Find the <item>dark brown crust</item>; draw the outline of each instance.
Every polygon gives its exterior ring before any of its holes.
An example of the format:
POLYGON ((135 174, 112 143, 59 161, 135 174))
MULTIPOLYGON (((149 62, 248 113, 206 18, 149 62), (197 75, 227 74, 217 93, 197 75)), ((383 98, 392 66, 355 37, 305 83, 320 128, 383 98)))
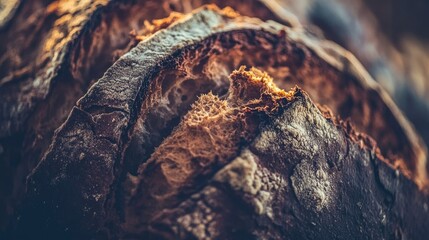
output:
MULTIPOLYGON (((259 48, 275 61, 268 63, 275 67, 271 72, 285 68, 295 72, 285 78, 293 81, 302 80, 305 87, 311 90, 311 78, 316 76, 329 87, 335 86, 336 81, 351 84, 350 89, 368 94, 368 99, 356 97, 352 102, 368 104, 381 113, 383 123, 394 127, 396 140, 406 147, 398 150, 387 143, 385 150, 399 151, 392 155, 399 155, 411 173, 405 178, 397 169, 399 177, 392 179, 388 178, 395 170, 373 155, 372 149, 361 149, 343 130, 325 119, 304 94, 292 104, 284 109, 285 114, 290 111, 288 121, 305 118, 299 124, 305 124, 302 133, 276 128, 274 132, 281 135, 264 146, 269 148, 280 144, 281 152, 263 150, 264 143, 258 144, 258 137, 250 149, 260 160, 255 162, 268 169, 268 177, 277 180, 280 174, 285 180, 276 183, 271 190, 277 193, 285 193, 286 198, 278 198, 278 208, 285 208, 286 212, 282 212, 270 222, 260 214, 260 203, 249 200, 249 196, 241 194, 240 186, 233 186, 235 191, 228 190, 230 177, 228 172, 208 184, 204 189, 214 187, 214 193, 210 189, 208 197, 217 203, 221 200, 226 202, 219 207, 219 218, 214 230, 223 237, 249 236, 268 233, 266 229, 272 229, 273 238, 300 236, 314 239, 322 232, 328 238, 338 230, 340 235, 346 237, 351 233, 362 234, 361 228, 368 227, 367 232, 375 237, 389 236, 399 223, 401 234, 419 236, 424 229, 422 225, 409 226, 398 221, 420 213, 421 224, 428 222, 419 207, 408 209, 403 199, 405 192, 415 195, 420 208, 427 201, 427 197, 420 193, 415 182, 415 167, 421 157, 415 154, 425 154, 424 149, 410 140, 410 130, 402 118, 395 116, 395 112, 372 82, 368 83, 364 72, 359 72, 359 65, 341 54, 341 50, 318 48, 324 44, 306 35, 298 29, 291 29, 275 24, 267 24, 254 19, 227 15, 209 6, 184 18, 171 26, 165 31, 161 31, 146 39, 115 63, 75 106, 64 124, 59 128, 47 153, 29 178, 27 199, 18 223, 18 233, 36 235, 49 231, 54 236, 85 237, 114 237, 120 232, 118 224, 121 220, 121 210, 116 195, 126 173, 123 165, 125 149, 133 133, 133 127, 140 117, 142 104, 155 93, 151 91, 151 84, 163 70, 180 66, 180 60, 188 60, 185 55, 200 50, 200 54, 219 56, 229 51, 233 53, 234 46, 244 47, 251 51, 259 48), (387 212, 388 227, 380 233, 380 220, 372 215, 359 215, 355 206, 359 198, 370 206, 364 214, 372 214, 380 208, 387 212), (334 191, 343 197, 342 208, 338 210, 328 208, 319 187, 334 191), (298 184, 301 178, 305 178, 307 170, 315 174, 319 159, 324 172, 317 174, 322 178, 329 178, 331 186, 319 186, 316 180, 309 178, 304 185, 298 184), (313 145, 302 146, 310 135, 321 150, 307 149, 313 145), (387 176, 378 177, 374 165, 387 170, 387 176), (359 185, 364 180, 373 190, 375 194, 364 195, 366 185, 359 185), (342 221, 337 217, 351 212, 350 221, 342 221), (305 231, 313 223, 327 228, 305 231), (395 197, 394 203, 384 202, 384 197, 395 197), (243 209, 240 203, 249 201, 252 206, 243 209), (364 173, 358 163, 369 163, 364 173), (303 112, 294 113, 295 105, 301 107, 303 112), (274 157, 272 161, 263 161, 270 153, 274 157), (238 216, 233 216, 231 209, 237 209, 238 216), (241 231, 234 233, 229 227, 235 227, 241 231), (287 182, 288 189, 278 190, 287 182), (345 180, 354 177, 356 181, 350 183, 345 180), (335 220, 339 221, 338 225, 327 224, 335 220), (273 52, 271 46, 277 46, 273 52), (324 214, 318 213, 328 209, 324 214), (378 185, 381 180, 384 186, 378 185)), ((158 234, 161 225, 163 236, 179 217, 199 209, 192 207, 193 201, 184 199, 184 208, 161 211, 158 220, 151 222, 149 233, 158 234)), ((187 238, 188 234, 201 239, 199 233, 189 233, 191 225, 171 230, 171 237, 187 238)), ((328 105, 342 114, 334 99, 322 97, 313 89, 317 101, 328 105)), ((271 70, 262 61, 263 57, 248 60, 250 64, 271 70)), ((362 119, 346 112, 346 117, 362 119)), ((372 127, 359 126, 366 130, 372 127)), ((267 123, 266 128, 274 127, 267 123)))
POLYGON ((28 0, 22 2, 12 21, 4 29, 0 29, 1 38, 0 43, 0 143, 3 149, 0 155, 1 182, 0 193, 0 232, 7 224, 7 218, 12 215, 25 190, 25 178, 37 164, 49 146, 54 132, 65 120, 76 102, 118 57, 118 52, 127 52, 131 46, 129 42, 133 39, 128 35, 134 26, 144 28, 142 20, 168 16, 168 10, 158 7, 153 1, 145 0, 128 3, 113 0, 83 1, 79 4, 70 4, 70 1, 48 1, 28 0))
POLYGON ((281 115, 274 118, 263 127, 259 137, 235 159, 214 175, 205 187, 175 207, 160 212, 157 217, 150 225, 146 235, 151 239, 258 239, 262 238, 275 239, 364 239, 370 238, 381 239, 423 239, 429 226, 428 196, 418 191, 417 186, 379 159, 371 149, 364 148, 347 137, 346 129, 336 125, 329 119, 324 118, 305 93, 297 93, 293 102, 286 107, 281 115), (281 153, 275 149, 282 149, 281 153), (269 132, 276 134, 270 136, 269 132))

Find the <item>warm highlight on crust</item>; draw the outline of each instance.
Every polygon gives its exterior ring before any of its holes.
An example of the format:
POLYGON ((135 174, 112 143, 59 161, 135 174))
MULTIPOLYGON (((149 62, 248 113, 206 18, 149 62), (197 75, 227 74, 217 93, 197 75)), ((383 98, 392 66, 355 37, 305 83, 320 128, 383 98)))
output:
MULTIPOLYGON (((154 33, 158 31, 166 28, 178 21, 179 21, 188 15, 178 12, 171 12, 169 16, 165 18, 152 20, 153 21, 144 20, 144 28, 138 35, 135 29, 130 32, 130 34, 134 39, 138 41, 142 41, 154 33)), ((217 6, 218 5, 212 4, 208 4, 201 8, 205 9, 210 10, 218 12, 223 15, 230 18, 236 18, 241 16, 240 14, 230 7, 228 6, 222 9, 217 6)), ((200 10, 195 10, 192 12, 196 12, 200 10)))

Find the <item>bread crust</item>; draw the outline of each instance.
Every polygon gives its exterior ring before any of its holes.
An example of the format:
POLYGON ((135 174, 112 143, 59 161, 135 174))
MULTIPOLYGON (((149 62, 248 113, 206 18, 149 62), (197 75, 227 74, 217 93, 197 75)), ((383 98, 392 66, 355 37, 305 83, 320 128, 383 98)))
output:
MULTIPOLYGON (((348 52, 333 44, 310 35, 301 28, 290 28, 279 24, 241 16, 212 6, 207 6, 195 11, 144 39, 134 48, 114 63, 77 103, 62 126, 56 131, 52 143, 40 163, 29 177, 25 202, 17 224, 17 234, 42 234, 47 231, 54 236, 65 236, 74 238, 150 236, 154 238, 214 238, 265 237, 269 238, 366 237, 370 236, 391 238, 423 236, 427 222, 427 196, 424 192, 426 177, 420 166, 426 164, 426 151, 417 135, 380 87, 373 81, 362 67, 348 52), (224 146, 227 157, 223 159, 215 152, 220 164, 199 176, 202 184, 196 185, 189 178, 181 179, 172 170, 164 182, 176 181, 180 193, 188 183, 190 190, 174 201, 169 198, 164 205, 151 201, 157 211, 143 210, 144 219, 132 220, 144 225, 142 229, 128 230, 127 207, 137 212, 140 200, 144 204, 146 191, 153 185, 155 190, 160 190, 163 180, 152 182, 148 164, 159 159, 168 152, 162 150, 196 112, 188 112, 191 104, 185 100, 177 101, 172 91, 181 82, 195 83, 208 82, 191 91, 187 97, 194 97, 214 87, 220 97, 211 104, 222 108, 223 98, 236 96, 241 104, 255 104, 237 112, 244 115, 244 121, 229 127, 239 130, 240 137, 224 136, 223 144, 236 146, 230 149, 224 146), (319 103, 327 105, 335 115, 345 118, 350 117, 358 130, 348 128, 327 111, 321 112, 302 90, 296 89, 289 95, 272 86, 253 84, 256 70, 241 69, 227 81, 220 76, 243 63, 259 67, 273 74, 276 84, 282 88, 298 83, 319 103), (157 141, 152 142, 148 152, 140 155, 145 159, 130 157, 132 162, 127 164, 127 152, 134 138, 147 130, 148 113, 155 113, 159 120, 177 117, 179 121, 171 127, 160 126, 149 129, 149 136, 158 132, 163 132, 157 141), (136 191, 132 184, 149 178, 131 202, 137 202, 127 206, 128 192, 136 191), (378 142, 378 147, 367 137, 358 131, 364 131, 378 142), (256 96, 263 104, 248 101, 248 96, 256 96), (357 107, 346 111, 342 108, 351 102, 357 107), (378 114, 377 122, 367 120, 372 114, 378 114), (420 220, 412 225, 408 219, 416 216, 420 220), (229 93, 223 94, 224 84, 229 85, 229 93), (406 204, 409 195, 413 197, 414 204, 406 204), (337 83, 347 86, 339 93, 337 83), (162 106, 165 99, 176 102, 162 106), (244 90, 234 88, 241 81, 244 90), (387 131, 393 137, 388 139, 383 136, 387 131), (235 57, 227 61, 228 54, 235 57), (257 92, 265 87, 270 90, 257 92), (187 77, 179 81, 181 74, 187 77), (204 211, 215 212, 211 216, 204 211), (160 111, 167 106, 169 111, 160 111), (363 204, 368 208, 358 209, 363 204), (348 214, 354 217, 343 219, 348 214)), ((220 145, 219 140, 214 140, 206 146, 220 145)), ((217 114, 209 109, 209 118, 217 114)), ((234 114, 222 120, 233 118, 234 114)))

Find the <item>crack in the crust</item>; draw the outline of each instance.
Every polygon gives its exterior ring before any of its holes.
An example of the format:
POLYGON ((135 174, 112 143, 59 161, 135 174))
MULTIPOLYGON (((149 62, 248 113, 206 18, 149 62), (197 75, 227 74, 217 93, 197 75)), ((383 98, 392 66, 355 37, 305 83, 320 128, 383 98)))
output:
MULTIPOLYGON (((230 103, 235 106, 229 110, 235 109, 236 105, 240 106, 243 114, 250 113, 252 111, 256 112, 252 116, 260 120, 254 120, 259 123, 263 122, 269 118, 261 118, 257 117, 259 111, 267 115, 274 114, 277 108, 284 103, 282 100, 289 101, 289 98, 292 98, 292 93, 287 93, 277 88, 272 85, 272 80, 261 77, 263 73, 258 70, 254 69, 248 72, 244 72, 244 68, 240 68, 240 70, 234 71, 230 78, 234 81, 234 85, 231 89, 230 103), (268 105, 259 109, 258 106, 266 102, 268 105), (264 96, 269 99, 264 99, 264 96)), ((218 163, 210 167, 210 171, 205 171, 204 175, 200 175, 197 171, 195 175, 188 175, 194 177, 198 178, 198 184, 193 184, 191 189, 181 190, 180 194, 176 196, 178 201, 173 200, 173 205, 167 204, 169 208, 176 206, 188 196, 193 194, 206 186, 208 181, 233 159, 237 157, 239 153, 244 147, 248 145, 247 142, 252 141, 255 137, 256 133, 252 129, 254 126, 256 131, 258 124, 252 122, 252 117, 246 117, 250 126, 245 127, 250 129, 243 129, 246 133, 238 131, 239 135, 224 135, 227 137, 232 137, 225 150, 227 154, 221 162, 215 159, 223 157, 215 155, 204 156, 209 162, 218 163), (246 138, 245 142, 242 141, 246 138)), ((225 127, 242 121, 240 119, 236 119, 237 122, 233 121, 230 123, 227 116, 223 116, 225 127)), ((145 213, 143 212, 139 213, 139 218, 145 218, 144 215, 149 215, 153 214, 149 211, 145 213)), ((204 101, 208 101, 212 95, 208 94, 204 101)), ((180 130, 176 136, 182 136, 180 130)), ((195 109, 200 109, 201 105, 197 104, 198 108, 195 109)), ((209 107, 204 111, 211 111, 209 107)), ((198 122, 201 120, 193 120, 198 122)), ((182 130, 186 131, 186 127, 182 130)), ((176 159, 179 165, 179 160, 176 159)), ((230 112, 225 110, 221 111, 230 112)), ((192 121, 188 119, 187 121, 192 121)), ((150 219, 145 220, 150 221, 150 219)))
MULTIPOLYGON (((209 46, 214 43, 209 40, 214 36, 210 36, 207 43, 199 43, 177 50, 168 57, 159 61, 155 70, 143 81, 144 89, 139 91, 139 94, 134 102, 132 110, 130 114, 132 115, 130 127, 127 134, 131 138, 135 130, 133 128, 141 114, 141 104, 149 97, 143 96, 145 92, 149 92, 152 84, 156 84, 148 80, 155 79, 152 81, 162 81, 162 87, 161 92, 163 100, 172 101, 168 98, 173 94, 175 89, 187 91, 196 92, 197 94, 184 93, 178 91, 182 96, 180 103, 177 107, 175 115, 167 122, 165 127, 154 132, 161 135, 160 142, 155 142, 151 151, 149 151, 148 157, 150 157, 151 153, 159 146, 165 137, 169 135, 180 122, 180 118, 186 114, 190 110, 190 106, 197 100, 198 95, 207 93, 211 91, 225 98, 228 87, 224 88, 220 85, 224 84, 221 79, 214 80, 206 73, 200 72, 208 63, 204 59, 213 49, 209 46), (185 72, 186 77, 179 77, 174 74, 172 75, 174 84, 168 83, 169 79, 167 79, 169 72, 164 72, 163 68, 171 67, 175 71, 185 72), (168 89, 164 89, 164 82, 174 85, 174 88, 168 89), (179 78, 179 83, 185 85, 190 82, 191 86, 176 86, 179 78), (191 52, 196 49, 195 46, 199 46, 201 50, 196 53, 191 52), (153 78, 159 74, 163 75, 163 77, 153 78), (189 66, 185 65, 186 62, 193 63, 189 66), (168 93, 163 92, 168 90, 168 93)), ((149 110, 157 110, 161 103, 157 105, 150 106, 149 110)), ((148 116, 144 123, 146 124, 152 116, 148 116)), ((222 65, 222 70, 227 65, 222 65)), ((150 131, 157 130, 156 127, 150 131)), ((142 159, 139 164, 144 163, 142 159)), ((130 142, 127 142, 126 149, 130 142)), ((213 37, 218 40, 216 35, 213 37)), ((178 104, 177 102, 172 104, 178 104)), ((166 105, 165 107, 170 107, 166 105)))
MULTIPOLYGON (((162 66, 168 66, 174 63, 173 58, 177 53, 171 55, 165 59, 159 60, 157 67, 147 74, 144 79, 143 79, 136 96, 130 109, 129 116, 130 116, 124 131, 123 130, 119 144, 120 152, 114 163, 114 180, 110 186, 109 189, 104 206, 105 211, 109 214, 110 219, 106 220, 104 226, 108 225, 113 221, 119 217, 121 219, 123 215, 123 210, 124 208, 123 203, 119 198, 123 196, 121 186, 125 180, 128 172, 124 167, 124 160, 126 151, 132 137, 133 128, 140 114, 142 102, 149 97, 144 95, 149 91, 150 82, 156 74, 160 72, 162 66), (109 209, 114 209, 114 212, 113 212, 109 209)), ((108 110, 116 110, 116 108, 108 108, 108 110)), ((120 109, 123 113, 124 110, 120 109)), ((105 107, 101 107, 102 110, 105 107)), ((96 109, 94 112, 98 112, 96 109)), ((107 226, 106 229, 110 229, 107 226)))
POLYGON ((346 150, 345 154, 343 158, 345 159, 349 157, 350 153, 350 146, 351 142, 347 140, 350 140, 348 139, 352 140, 346 135, 345 142, 346 140, 346 150))
MULTIPOLYGON (((122 146, 120 156, 115 162, 114 168, 115 176, 115 181, 111 184, 110 189, 106 202, 113 201, 114 209, 116 209, 116 213, 122 218, 124 206, 123 207, 123 202, 118 199, 118 197, 122 197, 123 193, 121 187, 126 178, 126 175, 130 172, 125 169, 123 165, 126 152, 132 138, 133 128, 136 122, 140 115, 142 102, 149 97, 144 95, 149 91, 149 87, 154 76, 162 70, 158 69, 151 73, 143 80, 137 95, 134 101, 133 107, 130 110, 130 119, 122 135, 120 145, 122 146)), ((174 56, 178 55, 179 51, 173 54, 169 57, 160 61, 158 66, 171 66, 174 61, 174 56)), ((117 110, 114 108, 107 108, 112 111, 117 110)), ((189 109, 182 114, 185 115, 189 110, 189 109)), ((99 112, 97 107, 97 110, 92 112, 99 112)), ((156 149, 155 145, 152 152, 156 149)), ((181 122, 177 122, 176 126, 181 122)), ((104 109, 103 107, 100 109, 104 109)))
MULTIPOLYGON (((126 152, 132 138, 133 128, 136 122, 140 115, 141 110, 141 106, 144 100, 149 97, 144 94, 148 92, 151 82, 155 75, 161 71, 161 67, 159 67, 147 75, 145 79, 143 79, 142 84, 139 89, 136 97, 133 102, 132 108, 130 108, 130 118, 125 129, 122 134, 120 144, 120 153, 114 165, 114 171, 115 179, 110 188, 106 201, 107 204, 112 204, 115 211, 113 214, 112 219, 118 218, 122 218, 124 209, 124 204, 122 200, 118 199, 123 197, 123 190, 121 186, 124 182, 126 180, 126 176, 128 172, 124 165, 124 160, 126 152)), ((178 52, 171 55, 165 59, 160 60, 158 66, 171 66, 174 61, 174 56, 178 54, 179 50, 178 52)), ((109 110, 113 110, 116 108, 109 108, 109 110)), ((110 223, 107 220, 106 223, 110 223)), ((106 204, 105 207, 106 210, 106 204)))
POLYGON ((81 107, 79 108, 83 111, 94 117, 94 116, 102 114, 107 114, 115 112, 120 112, 126 114, 128 114, 129 113, 125 110, 121 108, 109 106, 107 105, 91 105, 93 106, 83 108, 81 107))
POLYGON ((108 220, 106 220, 104 226, 103 226, 110 234, 113 230, 107 226, 113 221, 119 217, 120 219, 122 214, 121 214, 123 207, 119 206, 120 202, 117 198, 119 194, 120 187, 126 175, 123 168, 123 160, 125 155, 126 147, 128 144, 130 139, 130 134, 139 112, 141 102, 143 101, 143 95, 146 90, 147 92, 147 83, 146 83, 151 76, 149 73, 149 77, 144 80, 142 85, 141 85, 136 98, 132 107, 130 110, 130 118, 124 131, 123 132, 118 146, 121 150, 119 151, 114 163, 114 180, 109 187, 109 191, 106 197, 105 204, 104 202, 103 206, 105 210, 108 214, 108 220), (110 211, 114 208, 114 212, 110 211))
MULTIPOLYGON (((123 146, 121 157, 123 160, 128 147, 129 146, 133 131, 134 131, 133 126, 140 115, 141 111, 141 105, 145 98, 146 100, 148 96, 144 96, 144 92, 148 92, 150 84, 149 80, 152 79, 155 74, 156 73, 152 73, 149 77, 144 80, 141 89, 137 98, 136 99, 131 112, 132 119, 130 120, 124 135, 123 146)), ((116 196, 116 201, 115 208, 121 217, 124 213, 125 206, 123 201, 117 199, 119 197, 123 197, 123 189, 121 189, 121 185, 123 184, 126 179, 126 175, 130 172, 125 169, 123 165, 116 166, 121 169, 116 171, 118 171, 118 179, 116 183, 112 185, 112 190, 116 196)), ((161 63, 160 65, 166 65, 170 66, 174 58, 173 57, 163 60, 164 64, 161 63)), ((177 121, 164 136, 168 136, 173 130, 176 126, 180 124, 180 121, 177 121)), ((164 140, 155 145, 149 155, 150 156, 156 149, 164 140)), ((190 108, 178 115, 177 117, 184 116, 189 112, 190 108)), ((190 106, 198 99, 194 99, 193 101, 188 103, 188 106, 190 106)), ((172 55, 178 55, 179 51, 178 53, 172 55)), ((199 94, 207 93, 203 92, 199 94)), ((203 79, 199 81, 204 81, 203 79)), ((151 84, 156 84, 155 82, 151 84)))
POLYGON ((385 196, 384 201, 390 210, 391 207, 392 209, 395 199, 395 193, 393 193, 388 189, 386 187, 383 183, 380 177, 380 164, 383 164, 383 162, 379 160, 380 162, 381 163, 377 163, 378 158, 377 158, 373 152, 369 151, 368 152, 369 158, 373 169, 375 182, 383 192, 383 196, 385 196))

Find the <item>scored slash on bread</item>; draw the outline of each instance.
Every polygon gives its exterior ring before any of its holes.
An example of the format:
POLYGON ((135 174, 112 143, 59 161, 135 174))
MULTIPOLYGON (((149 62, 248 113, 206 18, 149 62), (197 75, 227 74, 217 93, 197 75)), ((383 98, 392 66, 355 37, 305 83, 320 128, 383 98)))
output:
POLYGON ((144 236, 154 238, 269 238, 366 237, 383 238, 406 236, 413 238, 423 235, 428 223, 426 185, 426 150, 415 133, 390 100, 350 54, 337 46, 309 35, 302 28, 290 28, 274 23, 228 13, 213 6, 201 8, 147 37, 110 67, 77 103, 62 126, 56 132, 53 141, 41 162, 29 177, 26 199, 17 224, 18 234, 42 234, 49 231, 52 236, 132 238, 144 236), (350 118, 358 130, 346 128, 326 112, 320 112, 308 95, 316 102, 326 105, 341 118, 350 118), (378 144, 379 150, 363 135, 358 135, 359 130, 373 137, 378 144), (272 75, 274 80, 261 70, 240 68, 243 64, 260 68, 272 75), (296 84, 302 88, 287 92, 281 90, 296 84))
POLYGON ((223 100, 210 92, 201 96, 192 106, 181 122, 170 135, 156 149, 148 160, 139 166, 137 178, 130 183, 136 185, 133 193, 124 193, 131 199, 125 203, 125 221, 124 226, 132 232, 139 228, 144 228, 159 211, 170 208, 176 205, 191 192, 202 187, 208 177, 212 176, 216 170, 224 166, 239 153, 240 149, 254 139, 259 125, 271 116, 276 115, 287 103, 293 99, 293 93, 287 93, 275 86, 270 77, 256 69, 247 72, 242 67, 231 74, 231 85, 228 96, 223 100), (137 226, 129 226, 128 222, 137 223, 137 226))

